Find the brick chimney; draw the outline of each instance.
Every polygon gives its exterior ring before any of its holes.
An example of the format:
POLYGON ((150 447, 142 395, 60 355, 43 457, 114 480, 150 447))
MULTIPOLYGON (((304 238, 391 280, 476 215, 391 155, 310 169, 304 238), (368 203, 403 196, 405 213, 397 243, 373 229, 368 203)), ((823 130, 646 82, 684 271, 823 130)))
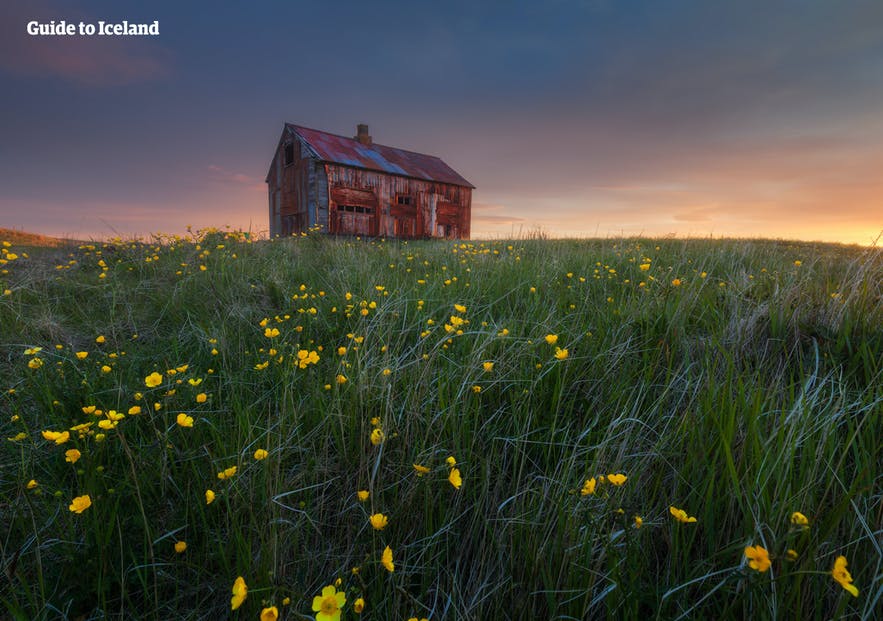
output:
POLYGON ((364 145, 372 145, 372 138, 369 134, 369 128, 367 124, 357 124, 357 134, 354 138, 364 145))

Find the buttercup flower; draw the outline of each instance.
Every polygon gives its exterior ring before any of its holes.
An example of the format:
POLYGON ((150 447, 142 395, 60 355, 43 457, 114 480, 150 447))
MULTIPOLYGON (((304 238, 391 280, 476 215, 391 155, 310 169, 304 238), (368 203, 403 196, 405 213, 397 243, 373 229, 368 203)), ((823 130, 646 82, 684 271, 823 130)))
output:
POLYGON ((260 615, 260 621, 277 621, 278 617, 278 610, 276 606, 270 606, 272 607, 263 608, 260 615))
POLYGON ((145 385, 150 388, 158 387, 163 381, 163 376, 156 372, 154 372, 149 375, 145 377, 145 385))
POLYGON ((371 433, 370 438, 371 443, 376 446, 381 444, 385 440, 385 435, 383 431, 378 428, 374 428, 371 433))
POLYGON ((568 358, 569 354, 568 349, 564 348, 560 348, 556 347, 555 358, 559 360, 564 360, 568 358))
POLYGON ((590 479, 585 480, 584 484, 580 492, 584 496, 594 494, 596 489, 597 482, 594 476, 590 479))
POLYGON ((802 527, 808 527, 809 523, 808 518, 803 514, 799 512, 792 512, 790 519, 791 524, 802 527))
POLYGON ((76 449, 70 449, 65 452, 65 461, 71 463, 76 463, 76 461, 80 459, 81 455, 80 451, 76 449))
POLYGON ((233 595, 231 598, 231 610, 237 610, 247 597, 248 589, 243 577, 239 576, 235 581, 232 590, 233 595))
POLYGON ((360 502, 364 502, 368 500, 369 496, 369 491, 367 490, 360 490, 358 491, 357 492, 357 497, 360 502))
POLYGON ((847 563, 846 557, 841 555, 837 557, 831 572, 833 579, 839 583, 845 590, 855 597, 858 597, 859 590, 852 583, 853 579, 849 571, 846 569, 847 563))
POLYGON ((260 448, 255 451, 253 456, 255 460, 259 461, 264 459, 268 456, 268 452, 264 449, 260 448))
POLYGON ((462 480, 460 472, 458 468, 453 468, 450 473, 448 479, 451 485, 455 487, 456 489, 460 489, 462 484, 462 480))
POLYGON ((215 499, 216 495, 214 491, 208 488, 205 492, 205 501, 206 505, 210 505, 215 499))
POLYGON ((176 553, 180 554, 186 551, 187 547, 187 543, 184 541, 179 541, 175 543, 174 548, 176 553))
POLYGON ((346 597, 344 592, 337 592, 335 586, 330 585, 323 588, 320 596, 315 596, 312 603, 312 611, 317 612, 316 621, 340 621, 341 611, 346 602, 346 597))
POLYGON ((69 506, 69 510, 74 513, 80 514, 91 506, 92 502, 90 497, 88 494, 73 498, 72 502, 69 506))
POLYGON ((556 344, 558 340, 558 336, 554 334, 547 334, 545 337, 545 341, 550 345, 554 345, 556 344))
POLYGON ((381 513, 372 514, 369 518, 369 521, 372 527, 376 530, 383 530, 387 526, 388 522, 388 517, 381 513))
POLYGON ((485 361, 487 362, 483 362, 483 368, 484 372, 489 373, 493 371, 494 366, 494 362, 490 361, 485 361))
POLYGON ((414 463, 413 467, 416 472, 418 477, 420 477, 430 472, 430 468, 419 464, 414 463))
POLYGON ((387 545, 382 554, 381 563, 391 574, 394 570, 395 566, 393 560, 393 554, 391 548, 387 545))
POLYGON ((621 486, 627 481, 627 476, 623 474, 619 473, 620 474, 608 474, 607 477, 608 482, 615 486, 621 486))
POLYGON ((686 511, 677 508, 673 506, 670 506, 670 513, 674 518, 680 522, 685 523, 693 523, 697 521, 696 517, 688 516, 686 511))
POLYGON ((634 516, 634 520, 635 528, 637 529, 641 528, 643 524, 643 520, 641 516, 637 515, 634 516))
POLYGON ((39 485, 37 481, 34 479, 30 479, 26 486, 26 488, 29 490, 35 489, 39 485))
POLYGON ((274 338, 278 336, 279 336, 280 332, 277 328, 266 328, 264 332, 264 336, 268 338, 274 338))
POLYGON ((200 393, 196 395, 195 399, 197 403, 202 403, 206 402, 207 398, 207 397, 206 393, 200 393))
POLYGON ((761 573, 766 572, 769 568, 771 564, 770 558, 767 550, 761 546, 757 545, 758 546, 749 546, 744 549, 744 554, 749 560, 749 567, 761 573))
POLYGON ((88 351, 80 351, 75 354, 77 359, 82 360, 88 357, 89 353, 88 351))
POLYGON ((194 423, 194 419, 190 416, 183 413, 178 413, 176 421, 179 426, 184 427, 192 428, 194 423))
POLYGON ((355 600, 353 605, 353 609, 356 614, 360 614, 364 611, 365 603, 364 598, 360 597, 355 600))
POLYGON ((221 480, 225 480, 231 478, 236 474, 237 470, 237 466, 232 466, 222 471, 217 473, 217 478, 221 480))

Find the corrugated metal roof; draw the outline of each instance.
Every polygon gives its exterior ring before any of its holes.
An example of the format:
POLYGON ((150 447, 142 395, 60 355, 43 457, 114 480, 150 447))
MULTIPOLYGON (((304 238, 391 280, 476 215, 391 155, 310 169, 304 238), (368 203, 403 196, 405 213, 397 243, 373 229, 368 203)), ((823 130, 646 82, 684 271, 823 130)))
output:
POLYGON ((370 145, 361 144, 359 140, 287 123, 285 128, 299 135, 316 154, 319 159, 327 162, 390 173, 425 180, 441 182, 473 188, 475 187, 438 157, 418 153, 374 143, 370 145))

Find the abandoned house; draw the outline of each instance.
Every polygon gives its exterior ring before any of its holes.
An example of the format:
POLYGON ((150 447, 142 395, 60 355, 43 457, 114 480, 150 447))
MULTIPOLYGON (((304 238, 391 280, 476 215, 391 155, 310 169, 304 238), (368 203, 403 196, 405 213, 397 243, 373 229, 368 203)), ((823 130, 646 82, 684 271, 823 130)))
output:
POLYGON ((293 235, 315 227, 329 234, 415 238, 442 238, 465 239, 470 237, 471 196, 474 186, 437 157, 373 143, 367 125, 358 124, 356 137, 350 138, 286 123, 276 149, 266 180, 268 184, 270 237, 293 235))

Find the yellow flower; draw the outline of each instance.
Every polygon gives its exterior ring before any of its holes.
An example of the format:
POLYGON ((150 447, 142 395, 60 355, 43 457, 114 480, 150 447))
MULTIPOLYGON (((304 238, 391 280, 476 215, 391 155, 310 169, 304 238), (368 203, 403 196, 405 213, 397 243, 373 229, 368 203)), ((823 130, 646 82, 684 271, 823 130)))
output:
POLYGON ((384 432, 380 428, 376 428, 371 431, 370 439, 371 443, 376 446, 382 444, 385 438, 384 432))
POLYGON ((69 510, 75 513, 80 514, 91 506, 92 502, 90 497, 88 494, 73 498, 72 502, 69 506, 69 510))
POLYGON ((71 463, 76 463, 76 461, 80 459, 81 455, 80 451, 76 449, 70 449, 65 452, 65 461, 71 463))
POLYGON ((206 505, 210 505, 215 499, 216 495, 214 491, 208 488, 205 492, 205 501, 206 505))
POLYGON ((383 530, 387 526, 388 522, 388 517, 381 513, 376 513, 369 516, 369 521, 372 527, 376 530, 383 530))
POLYGON ((198 394, 197 394, 195 399, 197 403, 202 403, 206 402, 207 398, 207 397, 206 393, 200 393, 198 394))
POLYGON ((808 518, 803 514, 799 512, 793 512, 790 518, 791 524, 802 527, 808 527, 809 523, 808 518))
POLYGON ((580 492, 584 496, 595 494, 597 482, 594 476, 590 479, 585 480, 584 484, 580 492))
POLYGON ((766 549, 759 545, 757 546, 749 546, 744 549, 745 557, 749 559, 749 567, 761 573, 762 573, 768 570, 771 564, 768 552, 766 549))
POLYGON ((697 521, 696 517, 688 516, 686 511, 677 508, 673 506, 670 506, 670 513, 674 518, 680 522, 685 523, 693 523, 697 521))
POLYGON ((639 265, 639 269, 642 271, 647 271, 650 269, 651 265, 650 263, 643 263, 639 265))
POLYGON ((100 336, 96 337, 95 342, 100 344, 105 343, 106 340, 104 336, 102 335, 98 335, 100 336))
POLYGON ((42 359, 36 357, 31 359, 28 363, 28 367, 35 370, 40 368, 44 365, 42 359))
POLYGON ((344 356, 347 352, 347 348, 343 346, 339 346, 337 350, 337 354, 340 356, 344 356))
POLYGON ((347 382, 348 381, 346 377, 347 376, 341 375, 343 374, 338 374, 336 377, 336 382, 341 385, 347 382))
POLYGON ((363 598, 359 596, 354 602, 353 607, 353 611, 357 614, 361 614, 363 611, 365 606, 365 602, 363 598))
POLYGON ((463 305, 458 304, 454 304, 454 309, 459 313, 464 313, 467 311, 467 307, 463 305))
POLYGON ((315 596, 312 603, 312 610, 317 613, 316 618, 317 621, 339 621, 341 614, 341 610, 346 602, 345 591, 337 592, 335 586, 330 585, 323 588, 320 596, 315 596))
POLYGON ((26 488, 30 490, 35 488, 38 487, 38 483, 36 480, 32 479, 26 484, 26 488))
POLYGON ((855 597, 858 597, 859 590, 852 583, 853 579, 849 571, 846 569, 847 563, 846 557, 841 555, 837 557, 831 572, 833 579, 839 583, 842 587, 855 597))
POLYGON ((145 385, 150 388, 156 387, 160 385, 163 381, 163 376, 157 372, 153 372, 145 378, 145 385))
POLYGON ((100 370, 101 370, 102 373, 106 374, 111 372, 113 368, 107 365, 103 365, 100 370))
POLYGON ((476 394, 477 394, 481 393, 482 389, 482 387, 478 385, 474 385, 473 387, 472 385, 472 391, 476 394))
POLYGON ((427 467, 416 463, 412 465, 416 472, 418 477, 420 477, 430 472, 430 469, 427 467))
POLYGON ((268 338, 274 338, 278 336, 279 336, 280 332, 277 328, 266 328, 264 332, 264 336, 268 338))
POLYGON ((236 474, 237 470, 237 466, 232 466, 222 471, 217 473, 217 478, 221 480, 225 480, 231 478, 236 474))
POLYGON ((11 442, 19 442, 27 438, 28 437, 26 433, 24 432, 19 432, 19 433, 12 437, 6 438, 11 442))
POLYGON ((382 554, 381 560, 381 564, 391 573, 394 571, 395 567, 393 560, 393 554, 391 548, 387 545, 382 554))
POLYGON ((569 354, 568 349, 565 349, 556 347, 555 358, 559 360, 563 360, 568 358, 569 354))
POLYGON ((786 559, 793 562, 797 560, 798 556, 798 554, 796 550, 792 549, 789 548, 786 552, 786 559))
POLYGON ((554 345, 556 344, 558 340, 558 336, 554 334, 547 334, 545 337, 545 341, 550 345, 554 345))
POLYGON ((260 615, 260 621, 277 621, 278 617, 278 610, 276 606, 270 606, 272 607, 263 608, 260 615))
POLYGON ((450 473, 448 479, 451 485, 455 487, 456 489, 460 489, 462 484, 462 480, 460 472, 458 468, 453 468, 450 473))
POLYGON ((264 459, 268 456, 268 452, 264 449, 260 448, 254 452, 254 459, 259 461, 264 459))
POLYGON ((364 502, 368 500, 370 494, 368 490, 361 490, 357 491, 357 497, 360 502, 364 502))
POLYGON ((129 408, 128 413, 130 415, 137 415, 141 414, 141 410, 142 411, 140 406, 135 405, 129 408))
POLYGON ((42 431, 42 436, 48 441, 53 441, 57 445, 63 444, 69 440, 70 434, 68 431, 59 432, 51 431, 42 431))
POLYGON ((179 541, 175 543, 174 548, 176 553, 180 554, 186 551, 187 547, 187 543, 184 541, 179 541))
POLYGON ((449 467, 452 467, 456 466, 457 462, 454 456, 450 456, 446 458, 446 462, 449 467))
POLYGON ((802 265, 802 261, 798 260, 795 260, 794 263, 794 265, 798 267, 802 265))
POLYGON ((623 474, 619 473, 617 474, 607 474, 607 481, 615 486, 621 486, 627 481, 627 476, 623 474))
POLYGON ((676 278, 671 281, 672 286, 677 287, 681 285, 682 283, 682 281, 678 278, 676 278))
POLYGON ((89 351, 80 351, 75 354, 77 358, 77 359, 81 360, 85 359, 89 355, 89 351))
POLYGON ((184 427, 192 428, 194 423, 194 419, 190 416, 189 416, 184 413, 178 413, 176 421, 179 426, 184 427))
POLYGON ((484 372, 489 373, 493 371, 494 366, 494 362, 488 361, 484 362, 483 363, 483 368, 484 372))
POLYGON ((635 529, 639 529, 641 528, 643 524, 643 520, 641 516, 635 515, 634 518, 635 529))
POLYGON ((234 582, 232 589, 233 595, 231 599, 231 610, 235 610, 238 609, 247 597, 248 589, 243 577, 239 576, 234 582))

